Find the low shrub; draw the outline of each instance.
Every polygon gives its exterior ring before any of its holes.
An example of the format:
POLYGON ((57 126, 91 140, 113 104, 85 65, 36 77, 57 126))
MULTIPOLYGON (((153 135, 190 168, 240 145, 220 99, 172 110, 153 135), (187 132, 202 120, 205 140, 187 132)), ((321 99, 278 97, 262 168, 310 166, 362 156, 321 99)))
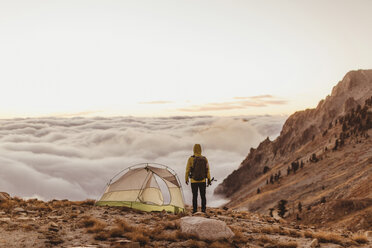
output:
POLYGON ((230 226, 231 229, 235 235, 234 234, 233 240, 238 243, 247 243, 249 240, 249 238, 244 235, 243 230, 242 228, 238 228, 233 226, 230 226))
POLYGON ((98 233, 104 230, 107 225, 105 225, 107 224, 101 221, 96 221, 98 222, 95 222, 93 226, 87 229, 87 232, 90 233, 98 233))
POLYGON ((307 238, 313 238, 314 237, 314 233, 310 231, 305 231, 304 233, 304 237, 307 238))
POLYGON ((331 243, 338 244, 342 245, 343 243, 343 238, 339 235, 333 233, 319 232, 314 234, 313 237, 318 239, 320 243, 331 243))
POLYGON ((352 237, 352 240, 360 244, 364 244, 368 243, 368 238, 364 235, 356 235, 352 237))
POLYGON ((280 248, 297 248, 298 246, 297 242, 292 241, 286 242, 281 241, 283 242, 279 242, 275 244, 275 247, 280 248))
POLYGON ((138 242, 142 245, 144 245, 150 241, 149 237, 144 235, 143 233, 137 232, 126 232, 128 233, 124 233, 124 237, 125 237, 131 240, 131 241, 138 242))
POLYGON ((97 233, 93 236, 95 240, 104 241, 108 239, 108 236, 106 232, 99 232, 97 233))
POLYGON ((118 237, 122 237, 124 233, 124 230, 121 228, 119 227, 115 227, 113 228, 108 231, 108 235, 113 238, 118 237))
POLYGON ((300 237, 302 236, 300 232, 296 230, 290 229, 287 231, 289 232, 289 236, 293 237, 297 237, 295 238, 300 237))
POLYGON ((81 222, 80 220, 79 226, 82 227, 86 228, 93 227, 95 224, 100 222, 101 221, 93 217, 87 216, 83 216, 81 222))
POLYGON ((135 226, 134 225, 130 225, 128 222, 123 219, 116 219, 115 221, 116 225, 120 228, 122 228, 123 231, 127 232, 131 232, 135 230, 135 226))

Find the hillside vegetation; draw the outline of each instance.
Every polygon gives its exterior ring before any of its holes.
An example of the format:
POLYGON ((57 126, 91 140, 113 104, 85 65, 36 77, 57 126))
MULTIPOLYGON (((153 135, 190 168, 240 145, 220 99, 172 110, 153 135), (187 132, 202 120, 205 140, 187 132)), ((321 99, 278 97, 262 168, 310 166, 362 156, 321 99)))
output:
POLYGON ((300 223, 313 224, 318 226, 341 227, 354 231, 371 229, 372 219, 372 87, 372 70, 349 72, 339 84, 333 88, 332 94, 318 104, 317 108, 297 112, 290 116, 284 125, 279 137, 273 141, 266 139, 256 149, 252 149, 239 168, 226 178, 220 186, 214 192, 229 197, 231 201, 225 205, 230 208, 269 214, 277 209, 278 202, 282 200, 286 201, 284 217, 295 220, 300 223))

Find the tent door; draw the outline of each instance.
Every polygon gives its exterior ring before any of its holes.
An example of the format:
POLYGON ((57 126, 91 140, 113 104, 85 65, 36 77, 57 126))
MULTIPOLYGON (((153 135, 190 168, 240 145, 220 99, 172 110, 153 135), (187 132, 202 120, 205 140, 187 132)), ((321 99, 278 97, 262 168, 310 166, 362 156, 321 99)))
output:
POLYGON ((165 205, 169 205, 171 200, 170 192, 166 183, 162 178, 155 174, 154 173, 154 177, 158 184, 160 189, 163 196, 164 203, 162 204, 165 205))

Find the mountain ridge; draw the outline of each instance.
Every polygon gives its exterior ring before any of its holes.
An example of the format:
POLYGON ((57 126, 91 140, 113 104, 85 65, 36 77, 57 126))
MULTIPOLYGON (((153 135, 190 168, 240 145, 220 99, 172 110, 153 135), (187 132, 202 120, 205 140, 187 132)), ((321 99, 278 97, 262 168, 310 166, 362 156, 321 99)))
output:
MULTIPOLYGON (((238 208, 267 214, 269 208, 273 208, 279 199, 289 199, 290 204, 296 204, 300 201, 306 202, 308 206, 314 205, 315 195, 306 191, 309 189, 316 191, 319 198, 326 197, 328 201, 343 199, 353 199, 349 192, 354 191, 353 187, 362 187, 364 180, 371 179, 371 163, 369 159, 372 149, 372 143, 369 138, 372 134, 370 129, 359 131, 360 125, 366 125, 366 119, 362 119, 357 111, 362 111, 362 105, 366 112, 366 118, 372 114, 372 109, 368 104, 372 95, 372 70, 349 71, 338 84, 333 87, 331 95, 320 101, 316 108, 297 111, 288 118, 284 124, 279 136, 272 142, 268 138, 261 142, 257 148, 252 148, 237 170, 232 173, 216 188, 215 193, 229 198, 230 202, 225 205, 231 208, 238 208), (298 174, 292 177, 284 175, 296 160, 305 164, 303 172, 308 176, 298 174), (340 123, 340 118, 351 118, 352 115, 356 119, 352 125, 348 122, 349 132, 344 132, 344 127, 340 123), (272 180, 264 173, 265 167, 274 175, 280 172, 281 176, 273 185, 267 182, 272 180), (343 180, 352 180, 349 190, 347 184, 339 180, 330 180, 334 177, 344 174, 343 180), (321 185, 316 185, 323 182, 331 182, 336 185, 329 186, 326 193, 321 190, 321 185), (343 141, 343 148, 333 151, 335 143, 343 141), (322 160, 318 163, 310 162, 313 154, 322 160), (362 173, 364 177, 354 178, 358 173, 362 173), (349 167, 343 164, 343 160, 350 163, 349 167), (312 179, 306 178, 310 175, 314 176, 312 179), (263 191, 257 195, 256 191, 263 191), (359 145, 363 143, 364 147, 359 145)), ((358 198, 372 198, 371 192, 366 192, 358 198)), ((370 183, 366 182, 367 187, 372 187, 370 183)))

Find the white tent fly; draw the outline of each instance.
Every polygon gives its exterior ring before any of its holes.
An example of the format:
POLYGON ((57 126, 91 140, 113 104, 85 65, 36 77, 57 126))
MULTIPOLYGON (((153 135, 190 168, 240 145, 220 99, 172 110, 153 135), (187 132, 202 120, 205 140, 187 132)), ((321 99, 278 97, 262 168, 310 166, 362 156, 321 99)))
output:
POLYGON ((102 206, 124 206, 149 212, 154 211, 165 211, 174 213, 183 212, 184 210, 184 203, 181 185, 175 172, 168 167, 160 164, 152 163, 145 163, 132 166, 120 172, 111 179, 102 197, 96 204, 102 206), (115 180, 118 176, 119 178, 115 180))

